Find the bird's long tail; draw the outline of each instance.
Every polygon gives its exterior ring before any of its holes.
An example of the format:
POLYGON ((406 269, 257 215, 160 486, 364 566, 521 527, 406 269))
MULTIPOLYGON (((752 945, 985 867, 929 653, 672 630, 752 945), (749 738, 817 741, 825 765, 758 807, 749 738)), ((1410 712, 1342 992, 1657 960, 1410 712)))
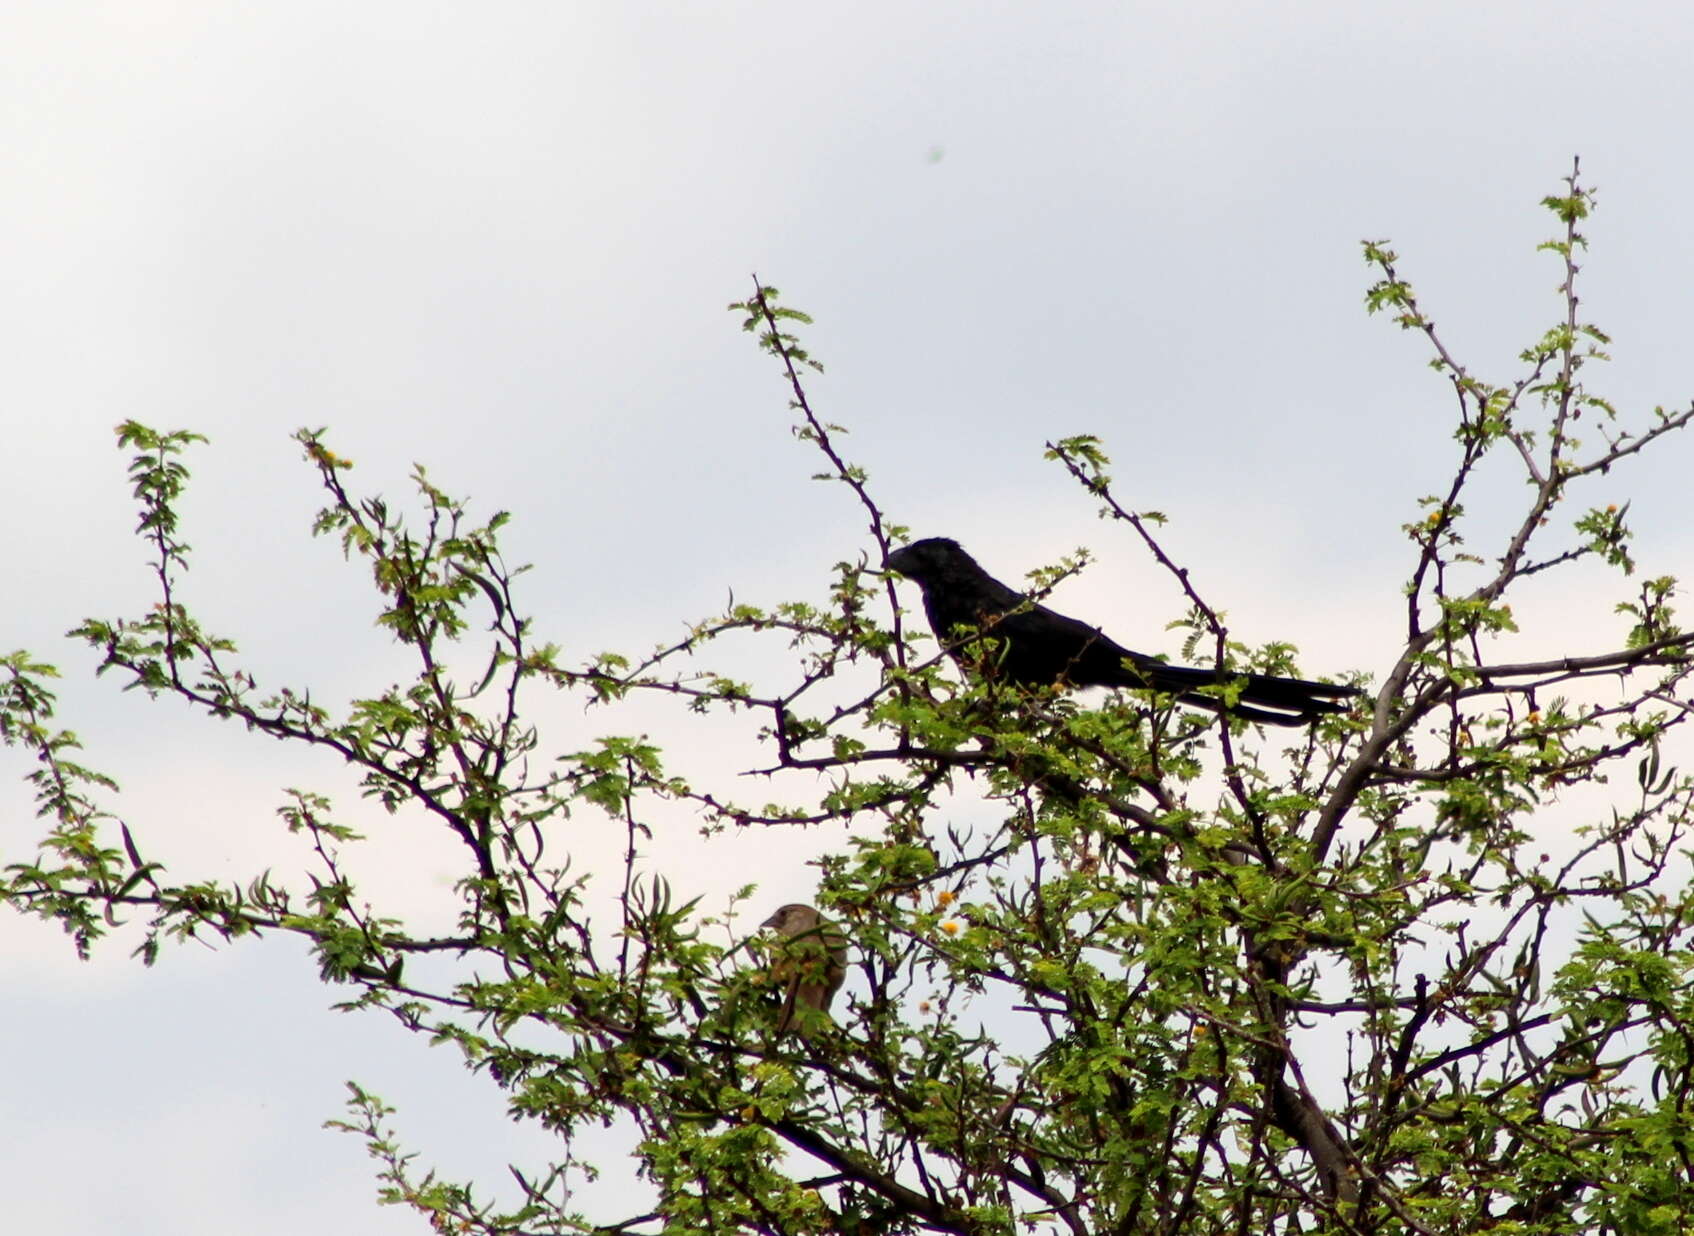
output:
POLYGON ((1363 693, 1349 686, 1257 674, 1220 675, 1214 670, 1169 665, 1150 660, 1125 664, 1125 684, 1172 693, 1180 702, 1221 711, 1225 708, 1218 696, 1195 693, 1194 688, 1238 682, 1242 684, 1237 704, 1227 711, 1246 720, 1283 725, 1306 725, 1322 716, 1346 712, 1350 701, 1363 693))

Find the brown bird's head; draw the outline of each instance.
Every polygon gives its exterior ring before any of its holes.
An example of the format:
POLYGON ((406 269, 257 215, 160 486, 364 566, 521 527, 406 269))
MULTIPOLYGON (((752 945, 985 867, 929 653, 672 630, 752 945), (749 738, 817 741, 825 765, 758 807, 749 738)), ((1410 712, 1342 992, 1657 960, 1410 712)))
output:
POLYGON ((760 925, 763 927, 776 929, 785 936, 792 937, 816 929, 822 921, 821 916, 817 910, 809 905, 797 903, 790 903, 782 906, 760 925))

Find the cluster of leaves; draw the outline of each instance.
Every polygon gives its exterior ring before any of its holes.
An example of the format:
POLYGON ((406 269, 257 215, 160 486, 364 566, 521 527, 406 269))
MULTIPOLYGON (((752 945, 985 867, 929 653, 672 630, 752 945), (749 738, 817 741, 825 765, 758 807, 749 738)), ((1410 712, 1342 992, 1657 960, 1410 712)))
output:
MULTIPOLYGON (((385 1196, 456 1232, 1006 1232, 1034 1227, 1072 1232, 1676 1232, 1694 1181, 1694 909, 1684 852, 1694 781, 1674 764, 1671 735, 1690 715, 1690 638, 1675 625, 1669 576, 1638 581, 1623 507, 1594 506, 1558 532, 1553 509, 1615 464, 1689 425, 1694 408, 1632 428, 1581 380, 1605 336, 1577 319, 1576 259, 1592 197, 1573 176, 1557 198, 1564 320, 1523 353, 1520 378, 1489 384, 1452 359, 1385 244, 1364 246, 1379 277, 1366 302, 1426 336, 1458 409, 1454 479, 1405 529, 1411 548, 1404 631, 1384 634, 1390 670, 1361 706, 1274 747, 1247 725, 1132 692, 1090 702, 955 673, 935 644, 907 632, 892 583, 864 562, 837 563, 827 601, 729 609, 641 659, 612 653, 575 666, 533 635, 498 546, 503 514, 481 524, 418 470, 419 521, 346 489, 346 466, 314 431, 298 436, 329 497, 316 527, 371 567, 386 629, 415 653, 415 675, 333 715, 304 688, 261 689, 229 640, 207 633, 180 600, 187 558, 175 517, 191 435, 122 426, 160 596, 140 619, 87 621, 76 631, 128 685, 347 761, 384 808, 419 808, 462 845, 458 929, 430 937, 367 905, 355 882, 359 838, 323 794, 291 791, 281 819, 311 839, 321 868, 306 887, 174 880, 103 805, 113 789, 53 722, 52 667, 19 653, 0 663, 0 737, 34 755, 37 804, 50 826, 31 861, 12 863, 0 892, 15 908, 63 921, 83 953, 118 922, 138 919, 148 959, 166 939, 288 931, 312 941, 324 976, 413 1030, 457 1043, 522 1116, 559 1133, 559 1158, 504 1205, 412 1169, 379 1098, 355 1087, 349 1121, 382 1163, 385 1196), (756 946, 718 944, 724 923, 651 874, 652 821, 681 804, 711 829, 850 824, 824 871, 818 900, 853 940, 852 977, 833 1024, 778 1037, 778 999, 756 946), (793 801, 756 803, 670 773, 652 741, 619 735, 561 755, 524 718, 537 692, 576 692, 609 708, 637 694, 759 717, 763 770, 793 801), (1522 580, 1593 560, 1625 580, 1618 646, 1537 663, 1498 660, 1515 629, 1507 593, 1522 580), (598 916, 586 878, 545 851, 576 812, 612 819, 626 839, 621 885, 598 916), (1466 547, 1468 499, 1491 454, 1517 459, 1527 484, 1519 518, 1485 555, 1466 547), (644 1199, 615 1212, 578 1203, 602 1125, 631 1131, 644 1199), (784 641, 789 675, 773 687, 694 668, 693 655, 729 636, 784 641), (1582 787, 1603 787, 1603 808, 1555 845, 1541 821, 1582 787)), ((1188 649, 1232 668, 1294 672, 1290 647, 1245 648, 1154 534, 1161 517, 1119 504, 1101 443, 1079 436, 1048 450, 1186 589, 1188 649)), ((805 394, 798 314, 762 285, 735 310, 782 367, 802 436, 865 509, 874 563, 902 539, 805 394)), ((1081 563, 1039 573, 1036 597, 1081 563)))

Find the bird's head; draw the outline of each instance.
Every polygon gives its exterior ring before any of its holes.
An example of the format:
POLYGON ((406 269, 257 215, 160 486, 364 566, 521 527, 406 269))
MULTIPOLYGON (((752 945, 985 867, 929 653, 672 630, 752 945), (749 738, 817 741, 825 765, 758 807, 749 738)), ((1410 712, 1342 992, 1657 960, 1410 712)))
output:
POLYGON ((948 538, 934 537, 913 542, 894 551, 884 561, 884 569, 893 571, 921 584, 937 578, 965 563, 975 563, 957 542, 948 538))
POLYGON ((815 930, 821 924, 821 916, 815 908, 807 904, 791 903, 782 906, 760 925, 775 929, 783 935, 791 937, 815 930))

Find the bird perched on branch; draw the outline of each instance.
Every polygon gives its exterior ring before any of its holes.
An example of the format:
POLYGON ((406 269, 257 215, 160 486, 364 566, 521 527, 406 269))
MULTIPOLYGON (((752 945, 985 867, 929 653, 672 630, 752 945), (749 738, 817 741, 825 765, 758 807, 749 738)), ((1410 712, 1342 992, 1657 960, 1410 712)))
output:
POLYGON ((1168 665, 1152 656, 1124 649, 1096 628, 1047 608, 989 575, 955 540, 929 537, 893 551, 883 565, 920 585, 929 626, 959 664, 976 666, 985 674, 1022 685, 1064 684, 1149 689, 1174 695, 1178 701, 1252 721, 1291 726, 1311 723, 1323 716, 1344 712, 1359 691, 1351 687, 1289 678, 1168 665), (1197 688, 1240 683, 1238 702, 1227 708, 1217 696, 1198 693, 1197 688), (976 645, 982 638, 996 641, 992 655, 976 645))
POLYGON ((839 928, 810 905, 791 903, 781 907, 761 925, 775 930, 783 937, 774 950, 776 957, 771 976, 784 987, 783 1003, 775 1031, 780 1037, 796 1027, 796 1010, 813 1008, 827 1017, 829 1004, 845 979, 849 942, 839 928))

